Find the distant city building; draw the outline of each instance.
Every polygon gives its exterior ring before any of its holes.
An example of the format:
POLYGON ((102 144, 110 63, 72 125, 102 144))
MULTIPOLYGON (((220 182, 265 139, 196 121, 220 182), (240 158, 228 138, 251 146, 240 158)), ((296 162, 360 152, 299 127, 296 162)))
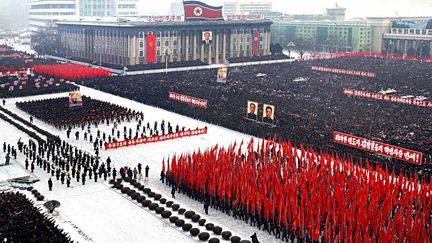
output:
POLYGON ((60 20, 71 20, 76 18, 78 13, 77 8, 77 4, 76 0, 58 0, 54 2, 43 0, 30 0, 29 17, 30 30, 35 31, 39 31, 37 30, 53 27, 55 23, 60 20))
POLYGON ((430 55, 432 47, 432 31, 425 28, 431 17, 369 17, 364 20, 354 21, 301 21, 295 20, 299 16, 294 16, 292 21, 277 21, 276 18, 289 18, 285 15, 269 18, 276 22, 271 26, 271 34, 272 44, 279 44, 286 49, 288 43, 292 42, 296 45, 316 50, 328 52, 346 51, 355 52, 363 51, 361 52, 390 53, 423 56, 430 55))
POLYGON ((345 20, 345 16, 346 8, 339 7, 337 3, 336 2, 336 6, 333 8, 327 8, 326 10, 327 16, 331 18, 332 20, 339 21, 343 21, 345 20))
POLYGON ((327 8, 326 10, 326 14, 285 14, 278 12, 268 12, 264 14, 264 17, 275 22, 299 21, 344 21, 345 19, 345 13, 346 9, 340 7, 336 4, 337 5, 333 8, 327 8))
POLYGON ((139 15, 139 8, 138 3, 143 0, 58 0, 54 1, 40 0, 30 0, 30 4, 29 17, 31 30, 37 31, 41 28, 54 27, 55 22, 77 20, 81 17, 101 17, 124 16, 135 16, 139 15))
POLYGON ((117 11, 117 1, 115 0, 79 0, 79 16, 82 17, 100 17, 115 16, 117 11))
POLYGON ((140 14, 139 7, 140 2, 142 2, 142 0, 117 0, 117 11, 116 16, 136 16, 140 14))
POLYGON ((296 46, 308 49, 313 49, 318 51, 333 52, 358 52, 368 52, 372 51, 372 41, 373 27, 364 22, 342 22, 338 21, 332 22, 294 22, 276 22, 271 27, 271 38, 273 44, 279 44, 283 47, 287 47, 288 43, 293 42, 296 46))
POLYGON ((224 2, 224 15, 243 15, 248 14, 253 15, 260 14, 264 15, 272 11, 272 2, 270 1, 231 1, 229 2, 224 2))
MULTIPOLYGON (((391 28, 390 33, 384 33, 383 36, 382 47, 382 51, 387 53, 402 54, 412 56, 421 56, 426 57, 432 55, 432 29, 420 28, 391 28)), ((423 26, 426 27, 426 25, 423 26)))
POLYGON ((138 6, 139 0, 79 0, 79 16, 84 17, 100 17, 121 16, 134 16, 138 15, 138 6))
POLYGON ((184 13, 183 4, 180 2, 172 2, 170 5, 170 14, 173 15, 183 15, 184 13))

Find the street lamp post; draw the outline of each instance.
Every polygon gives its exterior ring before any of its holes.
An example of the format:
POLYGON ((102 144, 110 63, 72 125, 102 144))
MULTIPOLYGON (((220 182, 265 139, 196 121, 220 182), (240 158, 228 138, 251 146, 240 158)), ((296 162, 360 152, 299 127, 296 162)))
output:
POLYGON ((394 47, 393 46, 393 44, 391 40, 390 40, 389 44, 387 46, 387 53, 386 64, 388 67, 389 53, 390 48, 394 47))
POLYGON ((287 45, 289 53, 289 59, 291 59, 290 52, 291 54, 291 49, 295 47, 295 44, 293 42, 289 42, 287 45))

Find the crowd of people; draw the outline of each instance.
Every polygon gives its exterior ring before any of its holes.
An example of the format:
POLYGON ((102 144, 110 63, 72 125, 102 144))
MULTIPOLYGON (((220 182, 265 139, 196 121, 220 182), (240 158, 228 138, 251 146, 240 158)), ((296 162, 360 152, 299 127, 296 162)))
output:
POLYGON ((39 58, 37 58, 33 55, 23 52, 14 50, 10 47, 5 45, 0 45, 0 66, 3 68, 0 68, 1 71, 11 71, 25 69, 30 68, 35 65, 51 64, 56 62, 54 60, 39 58))
POLYGON ((73 129, 70 125, 66 131, 67 138, 72 139, 86 141, 92 144, 96 152, 99 148, 103 148, 103 144, 120 141, 142 138, 152 137, 174 133, 175 132, 186 131, 186 127, 177 125, 171 125, 171 122, 166 123, 163 119, 159 124, 157 120, 151 124, 150 122, 144 123, 144 119, 141 117, 133 121, 127 122, 121 127, 122 121, 120 120, 116 120, 111 124, 108 120, 105 126, 95 126, 94 131, 89 124, 86 128, 83 124, 80 128, 73 129))
POLYGON ((107 124, 122 121, 128 121, 140 118, 144 119, 144 114, 124 107, 107 102, 94 99, 86 96, 82 96, 82 106, 76 107, 69 107, 69 102, 68 97, 55 98, 39 100, 35 100, 22 102, 17 102, 16 106, 20 109, 26 112, 32 116, 52 125, 58 129, 70 129, 74 128, 107 123, 107 124))
POLYGON ((31 74, 30 75, 16 76, 8 76, 0 77, 0 98, 6 98, 28 96, 46 94, 52 93, 69 92, 79 90, 79 87, 74 85, 71 83, 62 79, 47 78, 43 75, 31 74))
POLYGON ((78 90, 78 87, 72 84, 66 78, 57 78, 38 73, 33 73, 33 66, 38 65, 47 65, 55 63, 55 61, 46 59, 37 58, 31 55, 13 50, 6 46, 0 46, 0 58, 0 72, 4 73, 0 75, 0 98, 6 98, 26 96, 73 91, 78 90), (15 74, 14 71, 19 71, 20 73, 15 74))
POLYGON ((61 229, 60 229, 55 225, 54 221, 42 213, 40 211, 26 196, 20 193, 8 192, 10 193, 0 193, 0 240, 4 242, 56 242, 60 243, 67 242, 72 242, 71 238, 61 229))
POLYGON ((217 70, 198 70, 137 76, 111 77, 101 79, 81 80, 82 84, 147 104, 170 110, 195 118, 260 137, 274 137, 284 140, 291 140, 297 144, 306 144, 318 149, 336 152, 340 155, 359 159, 368 159, 372 162, 380 162, 409 173, 415 171, 421 174, 430 173, 430 165, 425 162, 431 162, 432 144, 432 133, 428 121, 432 120, 432 113, 425 108, 346 96, 342 92, 342 88, 350 88, 378 92, 383 89, 393 88, 401 95, 431 96, 432 84, 429 80, 432 68, 432 64, 413 61, 391 60, 356 57, 343 58, 230 68, 228 72, 228 82, 224 84, 216 83, 217 70), (337 144, 333 140, 334 130, 422 152, 424 157, 424 166, 418 166, 337 144), (246 105, 248 100, 259 102, 258 114, 262 114, 262 103, 275 105, 275 118, 277 127, 266 126, 246 119, 246 105), (353 70, 376 72, 377 78, 369 78, 311 71, 312 65, 345 68, 353 70), (199 109, 167 99, 169 90, 191 96, 208 100, 208 109, 199 109), (299 77, 303 77, 304 82, 292 82, 299 77))
POLYGON ((51 77, 63 79, 73 80, 85 78, 98 78, 102 77, 111 76, 111 72, 105 69, 101 68, 94 68, 76 64, 51 64, 47 65, 37 65, 32 68, 36 73, 40 73, 51 77))
POLYGON ((176 190, 192 198, 234 217, 287 242, 323 242, 345 242, 349 241, 362 242, 416 242, 427 241, 431 235, 432 202, 430 195, 432 188, 429 179, 419 179, 415 176, 407 177, 377 165, 373 170, 372 165, 365 161, 361 167, 348 160, 306 147, 295 147, 289 142, 261 141, 257 143, 253 139, 247 144, 234 144, 226 148, 221 148, 217 145, 205 151, 200 151, 171 158, 166 166, 162 166, 162 182, 166 174, 166 183, 176 190), (248 147, 244 153, 243 147, 248 147))

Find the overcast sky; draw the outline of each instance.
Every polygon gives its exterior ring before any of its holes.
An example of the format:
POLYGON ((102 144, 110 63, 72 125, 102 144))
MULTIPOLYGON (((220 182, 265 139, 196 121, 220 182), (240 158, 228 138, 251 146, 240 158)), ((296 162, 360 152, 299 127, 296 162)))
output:
MULTIPOLYGON (((338 5, 347 8, 347 13, 348 18, 355 17, 378 16, 395 16, 396 14, 400 16, 432 16, 432 0, 338 0, 338 5)), ((291 14, 296 14, 323 13, 326 7, 330 7, 335 6, 336 0, 273 0, 273 10, 291 14)), ((177 0, 157 0, 157 2, 145 7, 148 12, 157 12, 163 14, 168 14, 170 3, 177 0)), ((224 0, 202 0, 206 3, 216 5, 223 5, 224 0)), ((144 4, 149 0, 144 0, 144 4)), ((252 0, 242 0, 245 1, 254 1, 252 0)))

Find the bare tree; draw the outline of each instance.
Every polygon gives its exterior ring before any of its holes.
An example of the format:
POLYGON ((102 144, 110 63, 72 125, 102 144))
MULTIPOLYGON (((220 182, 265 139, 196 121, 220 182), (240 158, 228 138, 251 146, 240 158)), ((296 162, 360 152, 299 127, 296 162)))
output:
POLYGON ((307 39, 299 37, 300 38, 296 38, 293 42, 295 43, 295 48, 294 48, 298 53, 299 54, 301 59, 303 58, 305 54, 310 48, 310 43, 307 39))

